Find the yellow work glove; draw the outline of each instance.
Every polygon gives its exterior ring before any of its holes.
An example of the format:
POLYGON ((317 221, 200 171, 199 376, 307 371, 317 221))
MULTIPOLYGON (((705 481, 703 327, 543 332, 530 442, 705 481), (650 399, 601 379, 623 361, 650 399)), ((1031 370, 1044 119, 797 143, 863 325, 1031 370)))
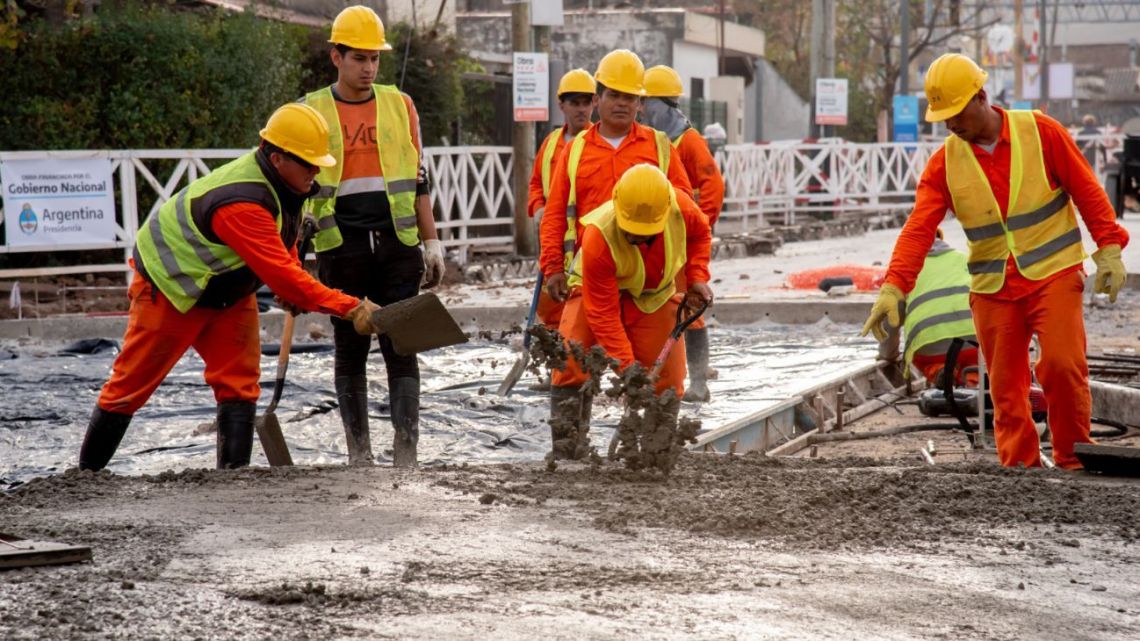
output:
POLYGON ((898 327, 901 323, 899 309, 900 305, 905 298, 905 294, 896 286, 889 284, 884 284, 881 288, 877 299, 873 306, 869 317, 862 330, 861 335, 866 336, 869 332, 873 333, 877 340, 882 341, 888 336, 882 325, 884 317, 892 327, 898 327))
POLYGON ((1095 276, 1094 293, 1108 293, 1110 302, 1115 302, 1118 294, 1126 279, 1127 275, 1121 256, 1121 249, 1119 245, 1112 244, 1104 246, 1094 253, 1092 257, 1097 267, 1097 271, 1095 276))
POLYGON ((343 319, 352 322, 355 331, 361 335, 371 335, 377 333, 372 322, 372 316, 374 312, 379 310, 380 306, 373 303, 366 298, 362 298, 360 303, 349 311, 343 319))

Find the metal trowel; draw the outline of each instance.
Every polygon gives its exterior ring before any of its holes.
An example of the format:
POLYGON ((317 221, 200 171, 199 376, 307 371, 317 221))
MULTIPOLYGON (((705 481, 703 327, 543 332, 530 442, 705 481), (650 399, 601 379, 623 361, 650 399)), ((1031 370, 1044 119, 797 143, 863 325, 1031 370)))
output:
POLYGON ((391 341, 397 354, 407 356, 434 349, 467 342, 467 338, 435 294, 424 293, 383 307, 373 313, 371 319, 372 325, 377 334, 386 334, 391 341))

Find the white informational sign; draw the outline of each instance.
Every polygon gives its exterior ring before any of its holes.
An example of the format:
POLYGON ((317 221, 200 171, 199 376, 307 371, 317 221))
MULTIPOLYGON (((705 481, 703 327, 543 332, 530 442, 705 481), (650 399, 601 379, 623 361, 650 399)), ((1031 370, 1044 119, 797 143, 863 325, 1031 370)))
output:
MULTIPOLYGON (((1048 67, 1049 71, 1049 85, 1048 90, 1050 99, 1070 99, 1074 97, 1074 67, 1072 63, 1050 63, 1048 67)), ((1023 65, 1022 94, 1023 100, 1040 100, 1040 73, 1038 64, 1027 63, 1023 65)))
POLYGON ((564 13, 562 0, 538 0, 540 1, 530 3, 530 17, 532 26, 558 26, 560 27, 564 25, 564 13))
POLYGON ((548 57, 546 53, 524 52, 513 52, 513 103, 514 121, 547 121, 549 117, 549 84, 548 57))
POLYGON ((816 107, 815 124, 820 125, 847 125, 848 83, 847 79, 833 78, 816 78, 816 107))
POLYGON ((11 248, 49 248, 57 246, 102 244, 115 241, 117 228, 113 192, 111 161, 107 159, 39 159, 35 160, 11 160, 0 163, 0 178, 4 203, 4 225, 7 245, 11 248))

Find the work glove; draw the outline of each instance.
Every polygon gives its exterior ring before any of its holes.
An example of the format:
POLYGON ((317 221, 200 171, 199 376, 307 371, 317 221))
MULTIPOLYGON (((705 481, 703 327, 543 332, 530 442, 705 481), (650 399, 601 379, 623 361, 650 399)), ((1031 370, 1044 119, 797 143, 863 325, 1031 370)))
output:
POLYGON ((424 250, 423 254, 425 266, 425 270, 423 279, 422 286, 427 289, 433 288, 441 283, 445 272, 445 263, 442 245, 440 240, 436 239, 429 239, 424 241, 424 250))
POLYGON ((866 336, 869 332, 873 333, 877 340, 882 341, 887 338, 887 331, 882 327, 882 322, 885 318, 891 327, 898 327, 901 322, 899 310, 901 304, 905 298, 905 294, 896 286, 889 284, 884 284, 880 289, 878 297, 872 308, 870 315, 862 330, 861 335, 866 336))
POLYGON ((690 284, 684 298, 684 303, 688 310, 694 312, 700 308, 702 304, 707 303, 711 304, 713 299, 713 294, 711 289, 707 283, 699 282, 690 284))
POLYGON ((1098 268, 1095 276, 1094 293, 1104 293, 1108 294, 1110 302, 1115 302, 1118 294, 1126 279, 1127 275, 1121 256, 1121 246, 1114 244, 1103 246, 1091 256, 1098 268))
POLYGON ((370 301, 366 298, 362 298, 359 304, 350 310, 343 318, 348 321, 352 322, 355 331, 361 335, 371 335, 377 333, 372 321, 372 317, 373 313, 379 310, 380 306, 370 301))
POLYGON ((278 295, 274 295, 274 302, 281 308, 295 317, 305 313, 304 309, 285 300, 278 295))

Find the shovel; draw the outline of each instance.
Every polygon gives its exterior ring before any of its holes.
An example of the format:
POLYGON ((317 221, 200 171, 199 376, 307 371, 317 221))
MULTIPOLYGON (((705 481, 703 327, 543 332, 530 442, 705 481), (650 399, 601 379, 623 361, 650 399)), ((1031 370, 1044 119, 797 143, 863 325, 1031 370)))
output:
POLYGON ((293 462, 275 411, 281 397, 290 354, 295 318, 291 313, 286 312, 280 350, 278 358, 274 392, 271 402, 264 415, 257 418, 255 424, 260 443, 271 467, 292 466, 293 462))
POLYGON ((530 330, 534 322, 538 302, 540 298, 543 282, 543 275, 541 271, 537 277, 525 327, 522 348, 522 352, 510 371, 499 386, 497 393, 501 396, 507 396, 522 376, 529 361, 529 352, 531 340, 530 330))
MULTIPOLYGON (((687 308, 683 301, 678 306, 676 316, 676 323, 654 362, 649 377, 651 381, 656 381, 665 363, 677 342, 687 328, 703 315, 709 304, 706 300, 697 310, 686 318, 684 313, 687 308)), ((615 430, 608 447, 608 458, 614 460, 619 442, 619 430, 615 430)))
POLYGON ((408 356, 433 349, 464 343, 468 340, 453 318, 434 293, 424 293, 385 306, 373 313, 371 319, 372 325, 377 334, 386 334, 392 343, 395 352, 403 356, 408 356))

